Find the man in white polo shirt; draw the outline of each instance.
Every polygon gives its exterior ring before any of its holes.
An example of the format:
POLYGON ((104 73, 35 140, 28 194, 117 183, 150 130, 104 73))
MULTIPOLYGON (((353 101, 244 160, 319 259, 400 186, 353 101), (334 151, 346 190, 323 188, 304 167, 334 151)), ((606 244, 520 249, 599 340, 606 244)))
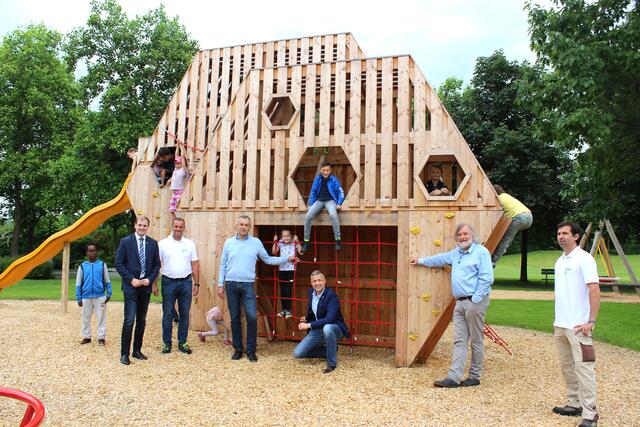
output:
POLYGON ((599 279, 595 260, 591 255, 578 246, 581 230, 577 224, 570 222, 562 222, 557 227, 557 240, 564 253, 555 263, 555 307, 554 336, 561 368, 567 387, 568 398, 566 406, 552 408, 554 413, 567 416, 583 416, 580 427, 597 426, 595 364, 595 354, 593 344, 592 333, 600 305, 599 279))
MULTIPOLYGON (((172 333, 173 309, 177 299, 179 316, 178 329, 178 350, 189 355, 192 351, 187 343, 189 315, 192 297, 198 295, 199 287, 199 264, 194 243, 183 236, 185 228, 185 221, 180 218, 175 218, 172 225, 173 233, 159 242, 159 251, 161 263, 162 283, 162 297, 163 311, 162 328, 163 346, 162 353, 170 353, 172 346, 172 333)), ((154 292, 157 296, 157 287, 154 292)))

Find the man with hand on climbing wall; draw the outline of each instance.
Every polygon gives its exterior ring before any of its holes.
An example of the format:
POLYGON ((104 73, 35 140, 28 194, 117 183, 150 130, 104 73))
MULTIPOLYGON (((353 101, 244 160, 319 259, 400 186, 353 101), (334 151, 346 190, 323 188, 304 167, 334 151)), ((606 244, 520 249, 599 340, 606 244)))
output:
POLYGON ((480 378, 483 366, 483 335, 485 314, 489 304, 489 295, 494 278, 490 252, 486 248, 476 241, 474 229, 468 224, 462 223, 457 225, 455 233, 457 247, 450 251, 433 256, 418 259, 414 257, 410 258, 411 265, 422 265, 428 267, 442 267, 447 265, 451 266, 451 280, 452 294, 456 301, 453 317, 454 331, 454 343, 452 360, 449 372, 446 378, 434 382, 435 387, 455 388, 461 386, 476 386, 480 384, 480 378), (471 344, 471 361, 468 378, 463 380, 468 348, 471 344))

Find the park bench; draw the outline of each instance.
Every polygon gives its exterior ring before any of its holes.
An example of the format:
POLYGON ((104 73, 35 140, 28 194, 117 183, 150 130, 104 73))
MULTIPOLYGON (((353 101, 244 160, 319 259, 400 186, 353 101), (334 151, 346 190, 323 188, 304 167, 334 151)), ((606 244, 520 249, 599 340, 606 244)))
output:
POLYGON ((555 271, 554 268, 542 268, 541 270, 541 274, 545 275, 545 277, 544 279, 547 286, 549 285, 550 281, 554 280, 553 279, 553 277, 549 278, 549 276, 554 276, 555 271))

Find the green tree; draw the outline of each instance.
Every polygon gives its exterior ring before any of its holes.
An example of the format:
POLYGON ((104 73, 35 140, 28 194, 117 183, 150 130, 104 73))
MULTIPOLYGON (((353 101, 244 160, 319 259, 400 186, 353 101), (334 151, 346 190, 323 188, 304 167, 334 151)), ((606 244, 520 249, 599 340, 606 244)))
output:
POLYGON ((49 212, 42 202, 50 181, 50 162, 59 156, 72 139, 78 110, 79 93, 72 74, 65 67, 61 49, 62 35, 41 25, 31 25, 5 36, 0 47, 0 157, 2 164, 0 171, 0 196, 13 221, 10 255, 15 256, 25 247, 33 247, 34 231, 39 220, 49 212))
MULTIPOLYGON (((68 146, 54 167, 56 176, 49 203, 60 203, 61 194, 68 213, 73 216, 113 197, 119 190, 129 171, 130 162, 125 153, 128 147, 137 147, 138 138, 152 133, 170 98, 197 50, 197 45, 176 18, 168 18, 163 6, 130 20, 115 0, 94 1, 86 26, 74 30, 67 45, 69 66, 73 68, 82 65, 86 67, 86 74, 80 79, 85 105, 93 107, 82 116, 73 144, 68 146)), ((109 221, 115 233, 128 220, 123 215, 109 221)))
POLYGON ((548 71, 543 78, 528 85, 525 100, 532 107, 539 119, 536 123, 536 134, 556 141, 566 150, 571 152, 573 164, 567 171, 565 193, 575 199, 577 209, 573 215, 580 219, 597 220, 607 216, 613 223, 624 224, 627 236, 640 234, 640 219, 635 211, 640 201, 640 164, 636 160, 640 145, 640 21, 640 4, 634 0, 607 0, 595 1, 573 0, 557 0, 550 9, 527 3, 531 36, 531 45, 537 56, 537 63, 548 71))
POLYGON ((500 49, 488 57, 477 58, 474 74, 469 86, 463 87, 463 81, 456 79, 448 79, 438 92, 445 105, 490 179, 504 187, 506 191, 518 198, 534 212, 534 224, 530 230, 523 233, 520 248, 522 255, 521 281, 526 281, 526 257, 529 239, 536 248, 544 248, 552 244, 556 225, 566 210, 556 193, 562 186, 560 178, 567 165, 567 156, 548 140, 536 137, 532 124, 536 119, 534 112, 520 100, 521 87, 524 83, 524 75, 539 76, 540 70, 527 64, 508 60, 500 49))

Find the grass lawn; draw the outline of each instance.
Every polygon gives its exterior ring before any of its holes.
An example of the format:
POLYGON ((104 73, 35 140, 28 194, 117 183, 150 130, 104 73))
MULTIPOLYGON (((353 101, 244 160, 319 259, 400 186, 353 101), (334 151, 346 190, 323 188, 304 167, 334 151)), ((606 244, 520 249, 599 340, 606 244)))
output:
MULTIPOLYGON (((8 288, 4 289, 0 293, 0 299, 44 300, 60 300, 60 279, 50 279, 48 280, 22 280, 17 284, 8 288)), ((113 291, 112 300, 122 302, 123 298, 120 279, 116 279, 112 281, 112 289, 113 291)), ((69 300, 75 301, 75 277, 73 281, 69 283, 69 300)), ((156 297, 152 295, 151 302, 161 302, 161 296, 156 297)))
MULTIPOLYGON (((486 316, 487 323, 491 324, 517 327, 551 333, 553 332, 554 306, 554 301, 544 300, 492 300, 486 316)), ((634 304, 603 302, 598 315, 597 326, 594 332, 594 338, 598 341, 604 342, 614 345, 640 351, 640 310, 640 304, 634 304)))

